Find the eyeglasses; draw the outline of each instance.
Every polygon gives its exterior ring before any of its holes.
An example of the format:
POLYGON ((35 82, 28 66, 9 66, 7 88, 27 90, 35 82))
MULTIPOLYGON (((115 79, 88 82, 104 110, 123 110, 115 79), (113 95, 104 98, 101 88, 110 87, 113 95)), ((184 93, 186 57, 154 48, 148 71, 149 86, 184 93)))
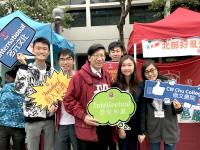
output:
POLYGON ((149 70, 145 70, 145 74, 148 75, 150 73, 156 73, 154 72, 158 70, 156 68, 152 68, 149 70))
POLYGON ((94 56, 92 57, 99 58, 105 58, 105 55, 101 54, 96 54, 91 56, 94 56))

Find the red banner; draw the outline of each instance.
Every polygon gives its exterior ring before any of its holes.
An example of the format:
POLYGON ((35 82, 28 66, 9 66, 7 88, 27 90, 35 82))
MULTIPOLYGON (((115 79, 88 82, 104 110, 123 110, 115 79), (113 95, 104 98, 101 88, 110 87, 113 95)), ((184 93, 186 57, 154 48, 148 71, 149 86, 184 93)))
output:
POLYGON ((105 61, 103 68, 104 66, 104 68, 109 74, 111 78, 111 81, 112 83, 116 81, 117 75, 118 66, 119 62, 117 62, 107 61, 106 63, 105 61))
MULTIPOLYGON (((198 56, 183 61, 172 63, 157 63, 159 70, 160 70, 160 74, 165 75, 171 78, 176 79, 177 83, 181 84, 197 86, 198 85, 200 85, 200 76, 199 78, 200 72, 200 57, 198 56)), ((138 76, 140 80, 141 78, 141 68, 144 61, 142 60, 137 59, 137 64, 138 76)))

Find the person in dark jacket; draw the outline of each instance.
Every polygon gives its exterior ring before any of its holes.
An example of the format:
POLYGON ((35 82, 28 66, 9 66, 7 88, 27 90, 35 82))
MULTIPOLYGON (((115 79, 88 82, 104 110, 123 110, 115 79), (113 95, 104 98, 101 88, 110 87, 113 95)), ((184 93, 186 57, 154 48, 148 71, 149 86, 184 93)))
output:
MULTIPOLYGON (((175 150, 176 143, 178 142, 179 138, 179 128, 177 118, 177 114, 181 113, 183 109, 181 104, 176 100, 173 100, 171 103, 155 99, 153 99, 142 97, 141 121, 140 126, 140 134, 138 137, 139 141, 142 143, 146 135, 148 137, 150 144, 150 149, 153 150, 160 150, 160 146, 161 142, 164 142, 164 149, 167 150, 175 150)), ((144 81, 147 80, 158 80, 158 79, 164 82, 168 82, 168 78, 160 75, 159 70, 155 63, 151 60, 146 60, 142 67, 142 77, 144 81)))
POLYGON ((123 55, 125 56, 121 57, 118 68, 117 78, 116 83, 115 82, 112 86, 120 88, 123 91, 127 91, 131 93, 137 105, 137 109, 136 112, 127 123, 128 126, 131 127, 131 130, 125 130, 121 128, 118 129, 119 140, 118 141, 119 150, 136 150, 137 148, 138 139, 139 123, 140 116, 139 111, 139 107, 140 105, 139 100, 139 96, 141 92, 141 88, 139 86, 137 76, 136 65, 132 56, 130 55, 123 55))
POLYGON ((95 44, 90 46, 88 50, 88 59, 84 65, 82 66, 81 70, 77 71, 70 81, 68 89, 66 94, 64 98, 64 106, 66 111, 72 114, 75 118, 75 129, 76 135, 78 139, 78 143, 80 150, 107 150, 108 146, 112 139, 112 128, 109 126, 97 126, 99 125, 96 119, 87 114, 87 106, 89 102, 92 98, 94 94, 99 92, 103 90, 107 90, 110 85, 110 79, 108 74, 102 68, 105 61, 106 54, 104 46, 100 44, 95 44))

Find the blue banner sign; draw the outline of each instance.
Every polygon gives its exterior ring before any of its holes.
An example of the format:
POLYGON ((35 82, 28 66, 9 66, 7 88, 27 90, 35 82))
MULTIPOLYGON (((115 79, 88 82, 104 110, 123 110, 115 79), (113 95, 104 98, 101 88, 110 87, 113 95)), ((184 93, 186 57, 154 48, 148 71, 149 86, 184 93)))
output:
POLYGON ((17 53, 22 53, 28 55, 32 55, 28 50, 27 52, 27 48, 31 42, 36 32, 36 31, 29 26, 23 21, 20 18, 16 17, 6 25, 0 32, 0 62, 1 62, 8 67, 11 68, 16 62, 17 61, 16 56, 17 53))
POLYGON ((186 102, 192 105, 200 105, 200 86, 193 86, 177 84, 173 84, 173 85, 166 82, 154 81, 146 80, 148 81, 145 81, 144 97, 153 98, 154 100, 154 98, 165 101, 171 101, 175 99, 182 103, 186 102))

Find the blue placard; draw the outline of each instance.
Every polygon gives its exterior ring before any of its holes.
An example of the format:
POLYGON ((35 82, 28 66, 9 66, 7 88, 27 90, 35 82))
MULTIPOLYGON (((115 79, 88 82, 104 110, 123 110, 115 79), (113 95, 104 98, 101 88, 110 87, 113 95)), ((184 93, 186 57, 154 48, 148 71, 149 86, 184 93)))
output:
POLYGON ((17 62, 16 55, 18 53, 22 53, 28 55, 32 55, 28 50, 27 52, 27 48, 31 42, 36 32, 34 29, 27 25, 24 21, 17 17, 16 17, 11 21, 1 30, 0 35, 0 61, 5 65, 10 68, 17 62))
POLYGON ((146 80, 148 81, 145 81, 144 97, 153 98, 154 100, 154 98, 165 101, 171 101, 175 99, 182 103, 186 102, 191 104, 192 105, 200 105, 200 87, 198 86, 193 86, 177 84, 173 84, 173 85, 166 82, 154 81, 146 80))

